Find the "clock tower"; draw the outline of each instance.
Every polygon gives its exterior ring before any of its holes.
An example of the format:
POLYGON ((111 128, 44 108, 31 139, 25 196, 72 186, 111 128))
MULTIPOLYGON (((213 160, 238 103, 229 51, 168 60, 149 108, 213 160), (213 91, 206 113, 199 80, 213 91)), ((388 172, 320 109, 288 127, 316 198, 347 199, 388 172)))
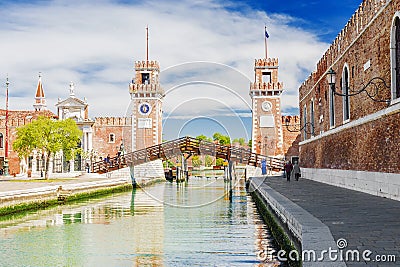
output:
POLYGON ((140 149, 162 143, 162 104, 164 95, 164 91, 159 82, 160 67, 157 61, 148 61, 148 28, 146 28, 147 35, 146 56, 146 61, 139 61, 135 62, 135 74, 129 86, 129 90, 131 98, 132 118, 132 151, 140 149))
POLYGON ((255 81, 250 86, 250 94, 252 101, 252 152, 264 155, 273 156, 283 156, 283 134, 282 127, 281 104, 281 96, 283 89, 283 83, 278 81, 278 59, 274 58, 265 58, 263 59, 256 59, 254 68, 255 74, 255 81))
POLYGON ((132 113, 132 151, 162 143, 162 104, 164 95, 164 91, 160 85, 159 80, 159 76, 160 68, 158 62, 146 60, 135 62, 135 76, 130 84, 129 88, 132 104, 131 103, 132 113))

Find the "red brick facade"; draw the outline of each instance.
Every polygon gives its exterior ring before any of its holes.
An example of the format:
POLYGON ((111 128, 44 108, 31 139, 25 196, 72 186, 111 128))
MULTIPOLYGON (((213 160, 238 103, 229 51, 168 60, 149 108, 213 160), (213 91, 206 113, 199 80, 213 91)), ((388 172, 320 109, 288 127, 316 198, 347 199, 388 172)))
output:
MULTIPOLYGON (((314 131, 309 127, 301 133, 300 154, 301 166, 309 168, 355 170, 396 173, 400 173, 400 162, 398 158, 400 146, 399 128, 400 122, 400 107, 398 99, 392 98, 392 91, 396 90, 392 82, 393 56, 393 40, 394 30, 393 21, 400 8, 400 0, 369 1, 365 0, 317 64, 317 68, 299 89, 301 125, 314 124, 314 131), (380 87, 375 98, 382 100, 388 99, 390 103, 376 102, 370 99, 365 92, 349 97, 349 119, 346 119, 346 107, 345 96, 334 95, 334 113, 330 107, 331 99, 330 89, 326 77, 327 72, 331 67, 336 73, 336 91, 342 93, 347 81, 350 92, 358 90, 375 77, 381 77, 391 88, 380 87), (333 113, 334 123, 330 119, 333 113)), ((376 93, 370 85, 367 89, 371 95, 376 93)))
MULTIPOLYGON (((16 138, 16 128, 23 126, 27 124, 36 119, 40 116, 44 116, 54 118, 56 118, 56 115, 50 111, 46 110, 42 111, 9 111, 8 130, 9 128, 9 140, 8 144, 9 148, 9 153, 8 157, 9 161, 9 174, 18 174, 20 171, 20 161, 17 153, 13 151, 12 146, 13 143, 16 138)), ((0 158, 0 169, 2 169, 5 155, 6 135, 6 119, 5 121, 6 110, 0 109, 0 158)))
POLYGON ((283 152, 285 156, 285 159, 290 160, 294 157, 298 157, 299 155, 299 147, 300 137, 301 137, 298 131, 300 122, 299 116, 282 116, 283 134, 283 152))
POLYGON ((131 146, 131 119, 122 117, 101 117, 99 118, 95 118, 95 122, 93 126, 93 150, 97 152, 98 156, 105 157, 109 154, 112 158, 117 154, 122 142, 126 151, 129 152, 128 150, 131 146))

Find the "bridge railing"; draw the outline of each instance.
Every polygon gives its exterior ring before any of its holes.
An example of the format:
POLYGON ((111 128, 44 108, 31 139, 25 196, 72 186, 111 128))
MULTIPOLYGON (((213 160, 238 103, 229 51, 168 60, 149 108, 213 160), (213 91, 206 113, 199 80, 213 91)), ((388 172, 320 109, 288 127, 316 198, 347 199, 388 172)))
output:
POLYGON ((106 172, 118 168, 128 166, 133 166, 158 159, 166 160, 183 154, 198 155, 208 155, 248 165, 261 166, 262 160, 265 160, 268 168, 283 170, 284 163, 283 159, 256 154, 247 149, 223 145, 203 140, 201 141, 191 137, 183 137, 181 138, 165 142, 160 144, 134 151, 123 156, 110 158, 110 162, 101 161, 97 162, 94 162, 92 168, 93 172, 106 172))

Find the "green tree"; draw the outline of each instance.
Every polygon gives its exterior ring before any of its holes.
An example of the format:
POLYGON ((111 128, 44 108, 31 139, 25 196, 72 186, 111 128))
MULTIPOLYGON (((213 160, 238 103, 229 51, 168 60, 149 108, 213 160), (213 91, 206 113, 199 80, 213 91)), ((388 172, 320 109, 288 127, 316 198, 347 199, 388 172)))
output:
POLYGON ((196 139, 200 141, 207 141, 212 142, 212 139, 202 134, 196 137, 196 139))
POLYGON ((213 162, 213 158, 211 156, 207 155, 205 157, 205 167, 211 167, 213 162))
POLYGON ((244 146, 245 142, 245 139, 243 138, 239 138, 239 140, 238 141, 241 146, 244 146))
POLYGON ((216 161, 216 166, 223 166, 224 164, 224 159, 220 158, 217 158, 216 161))
POLYGON ((218 141, 220 143, 218 144, 225 145, 230 145, 231 143, 230 137, 228 136, 223 135, 220 133, 216 132, 215 134, 214 132, 213 139, 214 141, 218 141))
POLYGON ((43 152, 46 154, 45 173, 45 178, 48 179, 48 170, 50 158, 55 155, 55 153, 62 150, 67 160, 72 159, 74 154, 81 149, 76 147, 79 143, 82 133, 77 126, 74 120, 70 119, 56 121, 46 117, 40 116, 38 119, 24 126, 17 128, 17 137, 13 144, 13 149, 18 153, 20 157, 25 156, 25 157, 31 154, 33 150, 38 150, 43 152))
POLYGON ((192 158, 192 163, 193 167, 200 167, 202 164, 202 160, 201 160, 199 155, 194 155, 192 158))
POLYGON ((248 142, 248 145, 251 149, 252 147, 252 140, 251 138, 248 142))

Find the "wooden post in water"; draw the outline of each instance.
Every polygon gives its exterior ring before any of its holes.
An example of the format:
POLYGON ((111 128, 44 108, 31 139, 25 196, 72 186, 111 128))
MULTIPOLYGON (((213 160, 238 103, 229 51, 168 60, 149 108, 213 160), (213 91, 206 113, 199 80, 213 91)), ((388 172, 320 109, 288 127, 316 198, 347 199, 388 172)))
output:
POLYGON ((136 181, 134 175, 134 167, 133 165, 129 167, 130 171, 130 175, 133 188, 137 187, 136 186, 136 181))

